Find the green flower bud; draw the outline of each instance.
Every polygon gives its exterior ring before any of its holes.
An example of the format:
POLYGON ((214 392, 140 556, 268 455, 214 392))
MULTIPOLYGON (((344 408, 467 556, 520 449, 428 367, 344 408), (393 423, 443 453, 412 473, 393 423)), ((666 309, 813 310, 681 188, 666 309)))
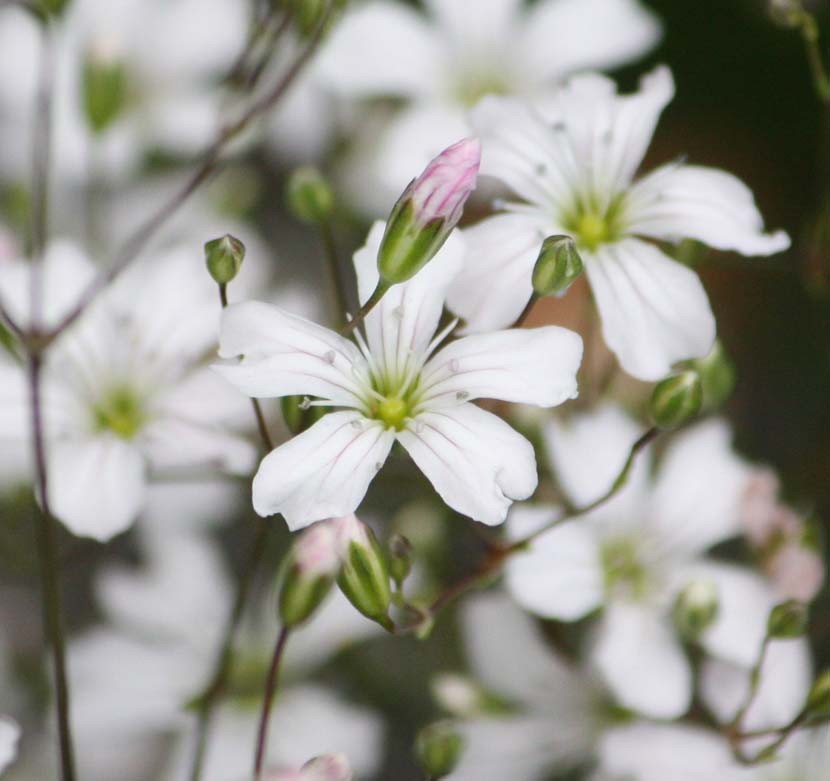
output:
POLYGON ((408 186, 395 205, 388 220, 378 255, 378 269, 382 286, 387 286, 404 282, 413 277, 441 248, 461 217, 465 203, 475 187, 480 161, 481 149, 478 139, 465 139, 448 148, 430 162, 425 171, 408 186))
POLYGON ((204 245, 204 249, 207 268, 212 278, 220 285, 226 285, 234 279, 240 270, 246 252, 244 244, 238 239, 227 233, 225 236, 209 241, 204 245))
POLYGON ((675 602, 673 613, 675 624, 681 636, 689 640, 696 640, 716 620, 719 610, 719 598, 717 586, 712 581, 704 580, 697 580, 690 583, 681 591, 675 602))
POLYGON ((280 618, 284 626, 292 628, 308 620, 330 592, 340 565, 337 547, 336 529, 331 520, 314 524, 300 535, 292 550, 284 579, 281 586, 278 605, 280 618))
POLYGON ((803 636, 807 632, 808 618, 807 606, 795 600, 789 600, 773 607, 768 618, 767 633, 770 638, 777 639, 791 639, 803 636))
POLYGON ((695 360, 690 362, 690 367, 697 372, 701 379, 703 399, 703 408, 707 410, 713 410, 722 406, 732 394, 736 383, 736 370, 734 364, 724 350, 720 342, 716 341, 710 353, 704 358, 695 360))
POLYGON ((558 235, 547 237, 543 243, 534 268, 532 278, 533 289, 535 294, 540 297, 555 295, 559 296, 563 295, 584 270, 584 266, 573 239, 568 236, 558 235))
POLYGON ((97 43, 88 53, 83 64, 83 101, 87 122, 94 133, 101 133, 110 127, 120 116, 126 104, 128 95, 128 79, 126 66, 119 56, 118 52, 104 43, 97 43))
POLYGON ((419 762, 430 779, 440 779, 449 775, 456 768, 464 747, 464 740, 451 721, 439 721, 425 727, 418 733, 415 743, 415 751, 419 762))
POLYGON ((805 707, 805 711, 808 716, 814 719, 830 719, 830 670, 826 670, 816 679, 808 695, 805 707))
POLYGON ((400 534, 394 534, 390 539, 388 544, 389 556, 389 568, 391 576, 398 588, 401 589, 404 582, 410 573, 412 565, 411 557, 412 553, 412 546, 409 540, 404 536, 400 534))
POLYGON ((334 194, 328 182, 316 168, 305 166, 293 171, 289 177, 286 186, 286 198, 288 206, 293 215, 303 222, 314 224, 320 224, 326 222, 331 216, 334 206, 334 194))
POLYGON ((371 529, 353 515, 336 520, 341 567, 337 582, 340 589, 358 611, 390 631, 394 628, 388 614, 391 600, 390 575, 385 555, 371 529))
POLYGON ((650 408, 652 419, 657 426, 664 429, 671 429, 679 427, 697 415, 702 405, 702 383, 697 372, 689 370, 664 379, 655 386, 651 400, 650 408))

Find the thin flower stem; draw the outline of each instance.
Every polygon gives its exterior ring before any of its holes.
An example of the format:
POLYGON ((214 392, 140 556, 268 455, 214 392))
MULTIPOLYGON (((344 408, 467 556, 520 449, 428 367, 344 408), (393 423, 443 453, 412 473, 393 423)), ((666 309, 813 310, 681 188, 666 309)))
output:
POLYGON ((768 633, 766 634, 763 641, 755 664, 750 673, 750 685, 744 700, 735 715, 732 721, 729 725, 729 729, 740 732, 746 714, 757 696, 761 682, 761 671, 766 658, 771 639, 768 633))
POLYGON ((337 322, 343 322, 347 320, 348 302, 340 265, 333 229, 330 220, 323 220, 320 225, 320 234, 336 307, 337 322))
POLYGON ((254 779, 257 781, 261 778, 264 765, 268 734, 268 728, 273 701, 278 687, 280 668, 290 630, 287 626, 280 630, 266 681, 257 740, 254 767, 254 779))
POLYGON ((333 1, 320 19, 314 31, 307 41, 306 46, 275 85, 258 100, 254 100, 238 119, 227 125, 221 130, 214 141, 202 155, 194 171, 181 188, 140 226, 135 231, 126 241, 110 267, 95 278, 81 295, 80 300, 50 333, 52 339, 75 322, 93 301, 127 268, 134 262, 157 232, 182 206, 196 190, 216 172, 226 147, 252 123, 273 108, 286 93, 318 48, 334 9, 333 1))
POLYGON ((802 11, 799 22, 799 30, 803 40, 815 90, 820 102, 830 105, 830 77, 823 61, 820 45, 820 38, 818 26, 814 16, 810 12, 802 11))
POLYGON ((349 321, 340 331, 341 335, 346 336, 353 332, 357 326, 361 324, 369 313, 376 307, 391 286, 386 283, 379 281, 374 291, 352 320, 349 321))
POLYGON ((59 564, 55 531, 55 521, 51 513, 48 496, 48 483, 41 398, 41 357, 33 354, 29 361, 29 379, 31 420, 33 436, 36 486, 41 508, 37 514, 36 535, 41 582, 43 619, 47 642, 52 652, 56 713, 59 740, 61 776, 62 781, 74 781, 75 776, 73 740, 69 712, 70 695, 66 669, 62 598, 59 576, 59 564))

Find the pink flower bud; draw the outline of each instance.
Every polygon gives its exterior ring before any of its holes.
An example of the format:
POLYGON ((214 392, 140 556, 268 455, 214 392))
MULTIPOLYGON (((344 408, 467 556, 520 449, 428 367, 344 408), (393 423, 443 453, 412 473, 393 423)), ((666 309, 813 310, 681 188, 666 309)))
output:
POLYGON ((779 549, 768 562, 766 569, 780 597, 809 604, 822 588, 825 576, 824 565, 818 553, 796 542, 789 542, 779 549))
POLYGON ((776 517, 781 509, 778 502, 779 482, 776 476, 770 469, 758 469, 749 480, 742 499, 741 508, 741 520, 746 535, 753 547, 758 548, 762 547, 776 534, 778 521, 776 517))
POLYGON ((334 577, 339 567, 338 545, 336 529, 330 522, 321 522, 313 525, 302 533, 296 543, 295 552, 295 561, 301 574, 307 576, 325 576, 334 577))

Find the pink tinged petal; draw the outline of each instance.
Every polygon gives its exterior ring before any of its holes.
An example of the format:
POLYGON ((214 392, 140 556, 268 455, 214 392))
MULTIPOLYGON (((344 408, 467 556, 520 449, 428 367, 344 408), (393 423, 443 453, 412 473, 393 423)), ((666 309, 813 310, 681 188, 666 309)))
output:
POLYGON ((215 365, 214 369, 245 394, 257 398, 268 398, 296 395, 317 396, 342 406, 361 406, 361 376, 365 374, 365 361, 355 345, 332 331, 302 318, 285 312, 271 305, 250 301, 229 306, 222 314, 219 355, 224 358, 242 357, 236 365, 215 365))
POLYGON ((8 717, 0 715, 0 772, 6 769, 15 759, 17 755, 17 747, 21 732, 20 728, 17 723, 8 717))
POLYGON ((350 11, 335 28, 314 66, 314 73, 321 83, 339 93, 352 97, 399 96, 416 97, 429 94, 436 90, 441 81, 440 74, 445 61, 444 44, 423 15, 402 5, 375 1, 350 11))
POLYGON ((659 612, 648 606, 621 603, 608 607, 600 628, 592 658, 620 704, 651 718, 676 718, 685 713, 691 703, 692 679, 690 667, 681 645, 670 625, 659 612))
POLYGON ((535 455, 531 444, 499 418, 469 403, 445 410, 424 412, 408 425, 407 429, 398 433, 398 439, 449 507, 482 523, 493 525, 503 522, 512 501, 528 498, 536 488, 537 478, 535 455))
POLYGON ((62 441, 52 446, 48 461, 49 484, 48 489, 51 508, 56 517, 74 534, 104 542, 127 529, 141 510, 145 498, 146 486, 144 458, 136 445, 110 434, 104 433, 84 439, 75 439, 62 441))
MULTIPOLYGON (((602 605, 604 596, 604 579, 599 546, 596 536, 587 525, 578 520, 560 525, 536 538, 527 551, 516 554, 508 560, 506 568, 506 585, 514 599, 526 609, 542 617, 568 621, 578 620, 602 605)), ((515 525, 523 525, 523 514, 531 512, 536 508, 517 507, 510 514, 511 533, 515 525)), ((556 517, 555 513, 548 512, 548 519, 556 517)))
POLYGON ((770 255, 788 249, 791 239, 782 231, 764 233, 763 219, 757 207, 752 193, 744 183, 732 175, 720 170, 697 166, 667 165, 654 171, 633 187, 626 199, 626 217, 629 232, 659 239, 676 242, 686 238, 695 239, 716 249, 733 250, 745 255, 770 255))
MULTIPOLYGON (((393 286, 365 319, 365 328, 368 344, 373 358, 380 363, 381 369, 394 377, 401 377, 408 363, 426 350, 436 331, 449 285, 460 269, 464 250, 461 239, 453 234, 430 262, 407 282, 393 286)), ((370 231, 366 243, 354 256, 354 264, 357 275, 360 301, 365 303, 378 283, 377 256, 385 226, 382 222, 376 222, 370 231)))
POLYGON ((277 448, 264 458, 253 481, 253 503, 255 511, 262 517, 282 513, 291 531, 302 528, 317 520, 348 515, 354 512, 367 491, 369 484, 385 461, 394 441, 394 431, 385 429, 379 422, 366 420, 360 413, 349 411, 329 413, 309 429, 277 448))
POLYGON ((466 251, 464 266, 451 285, 447 298, 447 307, 464 320, 464 332, 477 332, 509 327, 515 323, 532 295, 532 272, 544 238, 551 233, 548 217, 543 215, 505 214, 488 218, 462 232, 466 251))
POLYGON ((695 426, 674 440, 662 460, 652 497, 649 526, 657 531, 666 549, 685 556, 694 556, 715 545, 739 534, 741 529, 740 517, 742 501, 752 473, 751 467, 732 450, 732 433, 725 421, 713 420, 695 426))
POLYGON ((639 379, 652 381, 660 379, 670 372, 672 365, 678 361, 707 356, 713 344, 716 330, 715 320, 704 289, 697 275, 691 270, 664 255, 660 250, 637 239, 628 238, 616 243, 601 246, 594 255, 587 257, 585 267, 600 314, 604 338, 626 372, 639 379))
POLYGON ((527 69, 540 80, 556 79, 568 73, 589 69, 608 70, 642 57, 657 44, 661 36, 661 25, 656 16, 636 0, 545 0, 531 7, 523 24, 517 54, 528 62, 527 69))

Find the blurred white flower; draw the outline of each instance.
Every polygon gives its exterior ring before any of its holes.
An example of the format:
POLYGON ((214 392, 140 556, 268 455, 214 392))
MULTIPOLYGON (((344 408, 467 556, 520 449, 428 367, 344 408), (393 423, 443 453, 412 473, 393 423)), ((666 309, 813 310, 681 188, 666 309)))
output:
MULTIPOLYGON (((576 373, 583 349, 578 335, 558 327, 498 332, 456 340, 433 355, 453 326, 435 336, 448 285, 458 270, 462 251, 460 241, 452 235, 436 256, 408 282, 393 286, 365 321, 366 339, 357 334, 358 345, 323 327, 259 302, 248 302, 231 307, 223 314, 219 354, 226 358, 244 357, 234 365, 221 365, 214 368, 244 393, 259 398, 306 394, 318 400, 309 403, 345 408, 326 414, 308 430, 276 449, 263 460, 253 482, 253 507, 262 516, 282 513, 293 530, 320 519, 353 514, 397 439, 450 507, 487 524, 501 523, 512 500, 530 497, 537 483, 533 446, 498 417, 470 403, 481 397, 546 406, 556 405, 576 395, 576 373)), ((377 257, 385 225, 376 222, 364 247, 353 256, 361 301, 366 301, 378 284, 377 257)))
POLYGON ((660 114, 675 92, 670 70, 661 66, 643 79, 638 93, 620 97, 612 80, 591 73, 570 79, 543 115, 517 99, 487 97, 473 112, 473 125, 483 144, 481 173, 501 180, 523 201, 504 204, 504 211, 465 231, 469 258, 448 294, 448 305, 474 331, 505 327, 516 320, 532 295, 531 276, 541 243, 547 235, 570 234, 577 243, 602 323, 604 339, 627 373, 644 380, 661 379, 677 361, 709 354, 717 326, 698 274, 667 256, 654 242, 695 239, 719 250, 735 250, 746 255, 768 255, 788 248, 790 239, 783 233, 764 234, 762 220, 749 189, 735 177, 715 169, 670 162, 635 182, 633 178, 646 152, 660 114))
POLYGON ((466 742, 458 767, 448 778, 452 781, 544 781, 553 770, 561 772, 574 768, 590 757, 601 728, 602 704, 605 696, 601 684, 551 649, 531 619, 516 608, 504 594, 493 593, 470 598, 463 607, 463 625, 466 653, 473 671, 488 693, 504 699, 513 709, 508 713, 489 713, 485 711, 462 720, 457 725, 466 742))
MULTIPOLYGON (((589 514, 560 525, 536 538, 527 552, 511 557, 506 568, 508 590, 521 605, 543 617, 574 621, 603 608, 590 656, 623 706, 657 718, 675 718, 687 710, 692 694, 691 670, 670 618, 674 600, 684 587, 697 580, 711 581, 718 590, 718 615, 698 639, 713 655, 748 667, 755 663, 774 596, 767 585, 749 570, 705 558, 704 553, 714 545, 739 533, 739 505, 750 469, 730 449, 730 432, 724 423, 712 420, 678 436, 665 454, 655 479, 649 477, 649 452, 640 455, 627 484, 615 497, 589 514)), ((546 433, 550 458, 561 487, 578 507, 600 497, 611 485, 641 430, 617 408, 607 406, 594 413, 574 418, 568 425, 553 422, 546 433)), ((512 536, 524 537, 556 516, 551 508, 519 506, 511 514, 508 527, 512 536)))
POLYGON ((16 722, 5 716, 0 715, 0 774, 14 761, 17 754, 17 746, 20 736, 20 729, 16 722))
POLYGON ((306 763, 303 767, 297 770, 288 770, 266 771, 259 781, 351 781, 352 774, 348 761, 343 754, 331 754, 315 758, 306 763))
POLYGON ((469 134, 466 111, 487 94, 519 95, 531 99, 545 99, 554 83, 564 75, 588 68, 611 68, 640 57, 657 43, 661 29, 655 17, 636 0, 543 0, 528 8, 519 0, 476 0, 474 13, 463 0, 428 0, 425 14, 396 1, 375 0, 355 7, 340 23, 321 52, 315 71, 320 83, 351 100, 384 97, 404 98, 407 106, 393 113, 373 138, 368 167, 362 167, 358 195, 364 209, 375 213, 405 187, 413 170, 420 170, 435 154, 456 139, 469 134))
MULTIPOLYGON (((49 350, 44 364, 43 397, 49 479, 49 498, 53 512, 75 534, 105 540, 125 530, 143 509, 149 470, 206 469, 245 474, 254 465, 255 449, 229 427, 249 423, 250 411, 243 397, 234 393, 202 363, 216 341, 219 306, 215 285, 200 271, 199 249, 170 248, 131 268, 49 350)), ((75 246, 58 240, 51 245, 44 262, 43 323, 54 325, 72 307, 96 270, 75 246)), ((4 448, 28 449, 29 428, 28 395, 23 367, 10 362, 0 364, 1 383, 0 440, 4 448)), ((20 261, 4 265, 0 295, 19 323, 29 322, 29 264, 20 261)))

